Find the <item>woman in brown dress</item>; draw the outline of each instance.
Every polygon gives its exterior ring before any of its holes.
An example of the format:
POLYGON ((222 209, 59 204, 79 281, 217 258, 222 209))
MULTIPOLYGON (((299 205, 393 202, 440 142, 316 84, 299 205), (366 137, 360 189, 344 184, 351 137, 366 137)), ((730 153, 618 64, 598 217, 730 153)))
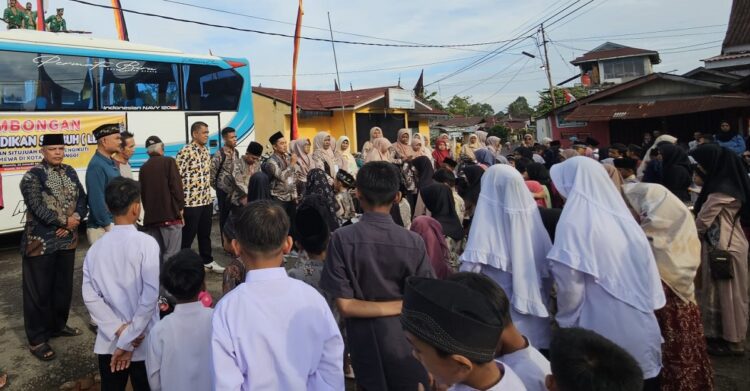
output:
POLYGON ((713 370, 707 352, 700 312, 695 299, 694 279, 701 261, 701 246, 692 214, 682 202, 664 186, 657 184, 640 183, 624 185, 623 189, 625 197, 648 238, 655 257, 666 299, 665 307, 655 311, 664 341, 662 347, 662 369, 660 375, 660 390, 665 391, 678 391, 709 390, 713 389, 713 370))

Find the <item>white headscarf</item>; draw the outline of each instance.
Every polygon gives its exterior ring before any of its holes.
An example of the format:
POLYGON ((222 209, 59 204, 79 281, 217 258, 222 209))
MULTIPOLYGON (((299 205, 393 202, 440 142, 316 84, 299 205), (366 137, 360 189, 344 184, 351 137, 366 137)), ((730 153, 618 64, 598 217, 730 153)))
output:
POLYGON ((578 156, 552 166, 550 173, 554 184, 561 195, 567 199, 557 226, 555 242, 548 256, 549 259, 594 277, 596 283, 617 299, 626 303, 643 312, 650 312, 664 306, 665 299, 654 257, 646 235, 629 212, 624 200, 601 164, 593 159, 578 156))
POLYGON ((351 153, 351 144, 350 139, 346 136, 340 136, 336 143, 336 149, 335 153, 337 165, 339 166, 339 169, 343 169, 352 175, 356 175, 357 170, 357 166, 354 157, 351 153), (342 151, 341 147, 344 141, 346 141, 349 143, 347 149, 342 151))
POLYGON ((328 174, 334 178, 336 174, 335 169, 335 155, 333 150, 335 143, 335 139, 327 132, 324 131, 317 133, 313 140, 313 145, 314 149, 312 155, 313 160, 316 160, 317 168, 325 169, 323 162, 327 163, 329 167, 328 174), (324 148, 324 140, 329 137, 331 142, 328 148, 324 148))
POLYGON ((664 142, 669 142, 673 144, 677 143, 677 138, 670 135, 665 134, 658 137, 651 146, 646 152, 640 165, 637 169, 637 178, 640 179, 643 177, 646 168, 651 159, 650 155, 652 150, 656 148, 659 143, 664 142))
POLYGON ((659 184, 643 183, 628 184, 623 187, 625 195, 634 210, 640 217, 640 224, 650 241, 662 281, 679 297, 686 302, 696 303, 694 291, 694 279, 701 261, 701 246, 693 216, 685 204, 665 187, 659 184))
POLYGON ((514 168, 508 165, 495 165, 486 170, 481 180, 481 190, 465 251, 461 257, 462 261, 484 264, 512 274, 513 290, 510 300, 516 312, 544 318, 549 316, 542 292, 542 279, 549 277, 546 256, 552 246, 549 235, 544 226, 536 203, 528 190, 520 173, 514 168))

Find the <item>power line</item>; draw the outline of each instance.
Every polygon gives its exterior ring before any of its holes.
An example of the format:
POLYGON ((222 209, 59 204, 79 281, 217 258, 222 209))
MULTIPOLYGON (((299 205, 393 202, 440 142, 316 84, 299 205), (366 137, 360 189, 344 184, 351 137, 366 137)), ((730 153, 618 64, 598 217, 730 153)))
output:
MULTIPOLYGON (((328 38, 321 38, 301 36, 300 39, 311 41, 324 42, 332 42, 342 44, 368 46, 387 47, 410 48, 451 48, 490 45, 507 42, 511 42, 514 40, 502 40, 478 43, 460 44, 394 44, 340 40, 332 40, 328 38)), ((254 33, 264 35, 290 38, 294 38, 294 35, 264 31, 255 29, 250 29, 218 24, 210 23, 146 12, 122 8, 118 8, 123 12, 179 22, 243 32, 254 33)), ((117 9, 116 7, 88 2, 83 0, 70 0, 70 1, 90 6, 107 9, 117 9)))
POLYGON ((492 94, 481 101, 483 103, 495 96, 499 93, 506 87, 517 77, 520 72, 528 63, 531 59, 532 58, 528 58, 525 64, 521 68, 520 67, 517 73, 501 87, 492 94))
POLYGON ((507 70, 517 63, 524 59, 522 58, 524 57, 520 58, 514 62, 503 68, 499 71, 479 81, 475 84, 456 93, 456 95, 462 94, 463 93, 474 88, 495 77, 507 70))

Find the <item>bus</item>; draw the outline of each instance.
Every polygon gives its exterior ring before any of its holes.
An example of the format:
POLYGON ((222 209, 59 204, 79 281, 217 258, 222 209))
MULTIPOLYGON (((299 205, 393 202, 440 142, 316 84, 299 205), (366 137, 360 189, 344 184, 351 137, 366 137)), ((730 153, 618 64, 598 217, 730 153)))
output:
POLYGON ((64 133, 66 146, 65 163, 75 168, 84 185, 87 166, 96 149, 96 141, 91 132, 102 124, 119 123, 121 131, 127 130, 135 135, 137 149, 130 162, 135 174, 148 158, 144 144, 149 135, 157 135, 164 142, 166 155, 175 156, 182 146, 190 142, 190 126, 199 120, 209 125, 209 148, 213 154, 221 145, 220 128, 229 127, 236 129, 240 148, 249 144, 255 138, 249 61, 245 59, 189 54, 180 51, 122 41, 91 38, 79 35, 23 30, 0 31, 0 171, 5 209, 0 211, 0 234, 21 230, 25 222, 25 206, 19 188, 21 178, 29 168, 41 161, 40 147, 41 137, 46 133, 64 133))

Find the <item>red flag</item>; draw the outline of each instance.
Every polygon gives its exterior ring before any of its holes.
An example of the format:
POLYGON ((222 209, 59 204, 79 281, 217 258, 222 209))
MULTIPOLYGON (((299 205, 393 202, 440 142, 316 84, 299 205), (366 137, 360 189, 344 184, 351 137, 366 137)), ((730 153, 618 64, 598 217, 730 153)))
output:
POLYGON ((118 33, 118 39, 125 41, 129 41, 128 33, 121 5, 120 0, 112 0, 112 5, 114 13, 115 23, 116 28, 118 33))
POLYGON ((565 89, 564 88, 563 92, 565 100, 566 103, 570 103, 577 100, 576 99, 572 94, 571 94, 569 90, 565 89))
POLYGON ((298 59, 301 31, 303 12, 302 0, 299 0, 297 19, 295 30, 294 41, 293 61, 292 80, 291 116, 291 132, 290 139, 293 140, 297 139, 298 135, 297 97, 296 75, 298 59))
POLYGON ((44 5, 44 1, 42 0, 37 0, 37 17, 36 26, 38 31, 45 31, 45 24, 44 11, 45 13, 44 5))

